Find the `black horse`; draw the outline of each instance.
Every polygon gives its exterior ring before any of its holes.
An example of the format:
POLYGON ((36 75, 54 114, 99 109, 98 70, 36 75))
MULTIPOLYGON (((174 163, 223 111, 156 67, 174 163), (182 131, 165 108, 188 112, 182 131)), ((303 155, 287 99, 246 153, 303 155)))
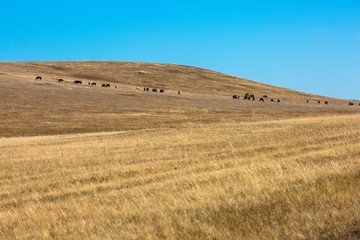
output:
POLYGON ((82 81, 78 80, 76 80, 72 83, 75 84, 82 84, 82 81))

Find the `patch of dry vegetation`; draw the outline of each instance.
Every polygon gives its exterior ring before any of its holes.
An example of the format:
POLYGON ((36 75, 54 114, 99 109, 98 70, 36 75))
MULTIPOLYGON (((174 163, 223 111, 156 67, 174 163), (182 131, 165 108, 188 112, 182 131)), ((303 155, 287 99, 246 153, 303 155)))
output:
POLYGON ((360 164, 359 105, 347 106, 348 101, 312 95, 267 85, 207 70, 184 66, 163 64, 116 62, 25 62, 19 63, 0 63, 0 236, 6 239, 28 238, 139 239, 169 238, 174 239, 333 239, 360 238, 360 164), (243 95, 247 91, 258 97, 266 93, 270 98, 281 99, 281 103, 235 100, 231 98, 233 94, 243 95), (164 95, 141 91, 144 86, 166 89, 164 95), (100 83, 112 83, 111 88, 100 88, 100 83), (71 84, 76 78, 84 81, 83 85, 71 84), (87 82, 97 82, 97 87, 88 86, 87 82), (36 75, 41 75, 44 80, 36 81, 36 75), (64 79, 64 83, 57 83, 58 78, 64 79), (322 103, 329 100, 328 106, 322 103))
POLYGON ((1 99, 0 110, 0 137, 47 135, 75 133, 131 130, 164 127, 189 122, 198 123, 243 122, 284 119, 301 116, 328 115, 348 113, 359 113, 360 108, 357 103, 354 107, 347 106, 348 101, 316 96, 262 84, 244 79, 207 70, 184 66, 161 64, 117 62, 39 62, 35 63, 0 63, 0 95, 1 99), (258 98, 266 93, 269 97, 263 104, 258 101, 232 100, 232 94, 238 94, 242 96, 247 92, 254 93, 258 98), (165 94, 159 94, 142 91, 143 86, 165 88, 165 94), (84 85, 73 85, 72 81, 79 78, 84 81, 84 85), (112 83, 111 88, 100 88, 101 83, 112 83), (280 99, 281 103, 270 103, 270 98, 280 99), (88 82, 97 82, 97 87, 87 86, 88 82), (35 80, 36 75, 40 75, 44 78, 40 81, 35 80), (56 81, 60 78, 65 79, 61 84, 56 81), (324 105, 324 100, 329 101, 329 105, 324 105), (323 104, 317 104, 317 99, 321 100, 323 104), (181 89, 181 95, 176 93, 181 89), (308 98, 310 103, 305 103, 308 98))
POLYGON ((334 115, 330 116, 248 122, 182 123, 161 127, 128 131, 15 138, 0 138, 0 234, 4 239, 27 238, 66 238, 101 239, 107 238, 130 239, 140 238, 201 239, 339 239, 360 237, 360 124, 359 115, 334 115))

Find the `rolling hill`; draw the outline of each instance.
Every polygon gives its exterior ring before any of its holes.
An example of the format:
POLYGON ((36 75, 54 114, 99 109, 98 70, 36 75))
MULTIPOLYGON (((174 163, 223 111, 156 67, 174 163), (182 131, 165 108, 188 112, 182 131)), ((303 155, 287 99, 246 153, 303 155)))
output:
POLYGON ((288 89, 268 85, 208 70, 185 66, 165 64, 120 62, 16 62, 14 63, 0 63, 0 92, 2 103, 0 107, 2 114, 0 118, 0 136, 22 136, 111 131, 148 128, 191 121, 195 122, 202 121, 217 122, 222 120, 227 121, 253 121, 311 115, 341 113, 359 113, 359 106, 347 107, 348 101, 307 94, 288 89), (242 96, 247 92, 253 94, 257 97, 257 101, 232 100, 234 94, 242 96), (164 94, 143 91, 144 87, 164 89, 164 94), (259 97, 265 95, 269 96, 265 102, 258 102, 259 97), (99 86, 103 83, 109 83, 111 88, 103 88, 99 86), (83 81, 82 85, 73 84, 74 79, 83 81), (279 104, 270 102, 270 98, 281 100, 279 104), (35 76, 41 76, 43 80, 35 80, 35 76), (98 84, 90 87, 89 82, 98 84), (329 101, 329 105, 324 105, 325 101, 329 101), (64 79, 60 84, 57 79, 64 79), (316 103, 320 100, 321 104, 316 103))
POLYGON ((7 239, 360 239, 360 107, 358 101, 348 107, 349 101, 303 93, 199 68, 166 64, 115 62, 2 62, 0 68, 0 237, 7 239), (234 94, 242 96, 247 92, 256 95, 256 101, 231 98, 234 94), (164 93, 152 92, 152 88, 163 89, 164 93), (258 101, 262 95, 268 95, 264 102, 258 101), (72 84, 76 79, 83 84, 72 84), (100 87, 108 83, 111 87, 100 87))

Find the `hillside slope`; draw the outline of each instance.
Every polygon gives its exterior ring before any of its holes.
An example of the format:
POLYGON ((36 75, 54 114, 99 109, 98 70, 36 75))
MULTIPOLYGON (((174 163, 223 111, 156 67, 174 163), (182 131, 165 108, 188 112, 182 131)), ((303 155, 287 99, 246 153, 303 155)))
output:
POLYGON ((92 80, 137 86, 145 86, 186 91, 197 93, 203 93, 223 95, 242 94, 249 92, 258 95, 265 94, 280 97, 278 98, 301 99, 305 96, 311 97, 311 95, 298 92, 292 90, 264 84, 246 79, 204 69, 187 66, 167 64, 128 62, 99 62, 92 61, 88 62, 34 62, 12 63, 0 63, 0 73, 20 77, 27 77, 31 79, 38 75, 43 77, 44 80, 55 80, 59 78, 78 79, 88 81, 92 80))
POLYGON ((185 66, 165 64, 120 62, 19 62, 7 63, 0 63, 0 93, 1 99, 0 136, 20 136, 111 131, 160 127, 185 122, 257 121, 292 117, 297 116, 342 113, 359 113, 359 106, 348 107, 345 100, 326 98, 268 85, 208 70, 185 66), (232 95, 236 94, 242 96, 247 92, 255 94, 257 101, 233 100, 232 95), (164 89, 165 93, 151 93, 152 88, 164 89), (270 97, 264 102, 258 102, 259 97, 265 95, 270 97), (109 83, 111 88, 103 88, 99 86, 103 83, 109 83), (74 79, 83 81, 82 85, 73 84, 74 79), (280 103, 269 102, 271 98, 280 99, 280 103), (143 87, 150 87, 150 92, 143 91, 143 87), (41 76, 43 80, 35 80, 35 76, 41 76), (98 84, 90 87, 89 82, 98 84), (324 105, 324 101, 328 101, 330 105, 324 105), (62 78, 64 82, 56 82, 62 78), (320 100, 321 104, 316 103, 320 100))

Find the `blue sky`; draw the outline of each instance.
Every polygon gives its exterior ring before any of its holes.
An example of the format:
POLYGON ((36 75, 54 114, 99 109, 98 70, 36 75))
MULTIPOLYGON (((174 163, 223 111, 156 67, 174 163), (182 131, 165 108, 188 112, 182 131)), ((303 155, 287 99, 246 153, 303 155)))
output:
POLYGON ((274 85, 311 93, 349 99, 360 99, 360 0, 229 0, 217 1, 193 0, 171 1, 167 0, 137 1, 82 1, 35 1, 5 1, 0 2, 0 61, 94 60, 111 60, 174 63, 206 68, 274 85))

